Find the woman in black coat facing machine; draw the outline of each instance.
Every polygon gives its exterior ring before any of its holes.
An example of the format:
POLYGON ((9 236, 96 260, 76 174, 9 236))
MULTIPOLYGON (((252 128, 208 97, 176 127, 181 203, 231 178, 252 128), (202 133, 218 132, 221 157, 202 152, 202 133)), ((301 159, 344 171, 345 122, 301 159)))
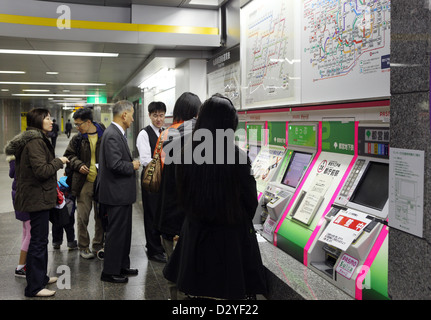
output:
POLYGON ((193 156, 192 164, 177 165, 177 179, 179 194, 179 203, 185 210, 186 216, 177 245, 164 270, 164 275, 168 280, 176 283, 179 290, 191 296, 201 298, 234 299, 242 299, 267 292, 263 266, 252 221, 257 205, 256 183, 251 173, 250 161, 244 152, 234 145, 234 133, 238 124, 237 112, 229 99, 219 95, 215 95, 205 101, 200 110, 194 131, 191 149, 193 156))

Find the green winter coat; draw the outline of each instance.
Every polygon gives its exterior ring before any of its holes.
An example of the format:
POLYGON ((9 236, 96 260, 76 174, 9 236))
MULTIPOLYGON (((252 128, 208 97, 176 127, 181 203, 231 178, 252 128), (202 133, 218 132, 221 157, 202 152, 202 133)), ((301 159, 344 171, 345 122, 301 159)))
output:
POLYGON ((43 132, 37 128, 28 127, 26 131, 22 132, 16 136, 6 145, 5 150, 6 155, 14 155, 16 158, 16 166, 17 188, 15 203, 15 209, 21 211, 32 212, 49 210, 55 207, 57 200, 57 171, 63 167, 63 163, 59 158, 55 158, 54 150, 51 143, 43 132))

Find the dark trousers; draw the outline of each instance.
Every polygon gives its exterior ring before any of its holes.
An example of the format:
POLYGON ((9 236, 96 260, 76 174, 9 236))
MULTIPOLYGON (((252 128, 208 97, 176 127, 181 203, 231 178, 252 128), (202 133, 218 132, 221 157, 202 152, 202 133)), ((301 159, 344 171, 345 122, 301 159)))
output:
POLYGON ((57 136, 55 137, 51 137, 51 143, 55 150, 56 145, 57 137, 57 136))
POLYGON ((154 228, 153 223, 157 207, 157 203, 159 198, 159 193, 150 193, 142 188, 142 201, 143 205, 144 225, 146 240, 147 255, 150 257, 154 256, 158 254, 163 254, 164 250, 161 243, 160 233, 154 228))
POLYGON ((75 232, 74 228, 75 220, 74 213, 72 213, 69 217, 69 222, 68 224, 64 226, 60 226, 60 227, 54 224, 52 226, 52 240, 53 244, 58 243, 56 244, 61 244, 63 241, 63 229, 65 230, 67 242, 73 242, 75 239, 75 232))
POLYGON ((47 275, 48 253, 47 247, 48 243, 49 227, 49 211, 30 212, 31 238, 27 254, 26 269, 27 267, 26 274, 27 285, 25 289, 25 296, 30 297, 34 296, 47 285, 49 278, 47 275))
POLYGON ((118 206, 104 205, 107 213, 108 224, 105 242, 104 253, 104 264, 103 273, 111 275, 118 275, 121 273, 121 269, 125 269, 130 268, 130 259, 129 257, 131 245, 132 223, 132 205, 118 206))

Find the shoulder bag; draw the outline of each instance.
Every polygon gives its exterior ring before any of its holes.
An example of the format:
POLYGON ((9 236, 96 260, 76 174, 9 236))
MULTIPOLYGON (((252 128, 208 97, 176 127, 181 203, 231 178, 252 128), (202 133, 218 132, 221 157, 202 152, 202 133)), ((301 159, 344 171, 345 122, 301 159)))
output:
POLYGON ((162 172, 161 157, 161 149, 163 141, 160 137, 157 147, 156 145, 156 151, 154 157, 146 167, 142 179, 142 188, 147 191, 153 193, 157 193, 160 188, 162 172))

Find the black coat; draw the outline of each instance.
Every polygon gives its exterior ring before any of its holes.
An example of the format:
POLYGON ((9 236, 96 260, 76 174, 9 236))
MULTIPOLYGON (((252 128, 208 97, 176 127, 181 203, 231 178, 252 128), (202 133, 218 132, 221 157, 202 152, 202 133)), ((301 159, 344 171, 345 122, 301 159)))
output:
POLYGON ((228 299, 244 299, 247 295, 260 294, 266 294, 266 285, 265 274, 252 221, 258 203, 255 179, 250 174, 251 166, 247 164, 238 166, 241 188, 241 199, 242 207, 246 209, 249 218, 246 223, 234 225, 216 225, 203 222, 186 215, 177 245, 164 270, 164 276, 170 281, 175 282, 179 290, 189 295, 228 299))

